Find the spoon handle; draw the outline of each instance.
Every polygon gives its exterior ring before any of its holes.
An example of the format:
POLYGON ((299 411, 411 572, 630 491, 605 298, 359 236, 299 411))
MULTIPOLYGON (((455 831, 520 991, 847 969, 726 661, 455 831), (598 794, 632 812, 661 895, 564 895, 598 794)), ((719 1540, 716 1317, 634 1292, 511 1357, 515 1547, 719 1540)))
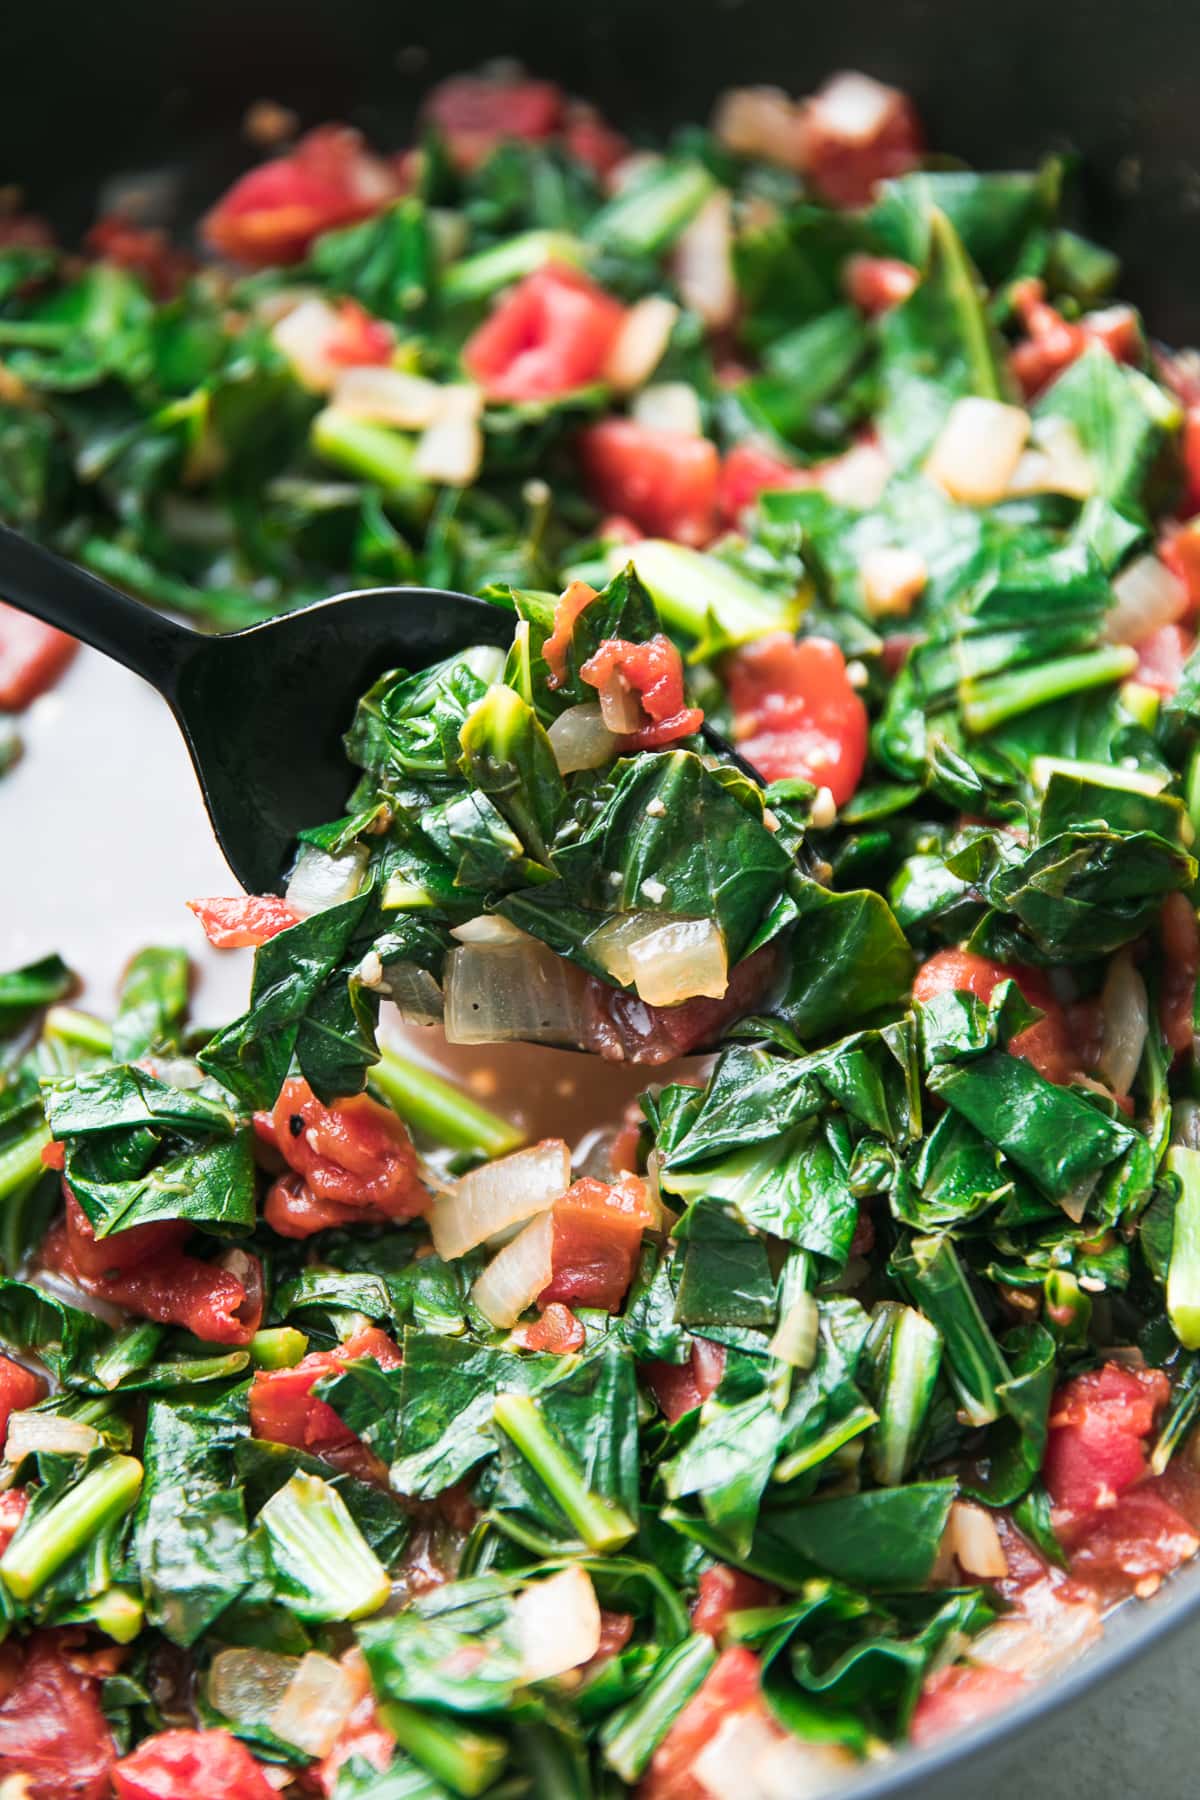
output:
POLYGON ((0 524, 0 598, 94 647, 138 674, 170 701, 174 700, 179 669, 200 640, 195 630, 169 619, 11 529, 0 524))

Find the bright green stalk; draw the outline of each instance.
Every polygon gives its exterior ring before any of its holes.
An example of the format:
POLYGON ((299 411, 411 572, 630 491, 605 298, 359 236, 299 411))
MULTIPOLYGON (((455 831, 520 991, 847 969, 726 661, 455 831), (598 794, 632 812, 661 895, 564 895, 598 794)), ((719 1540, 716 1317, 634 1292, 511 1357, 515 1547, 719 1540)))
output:
POLYGON ((21 1528, 0 1560, 0 1576, 17 1600, 28 1600, 73 1556, 84 1547, 96 1533, 131 1509, 139 1493, 143 1477, 142 1464, 130 1456, 115 1456, 93 1469, 29 1524, 21 1528))
POLYGON ((533 1400, 527 1396, 504 1393, 497 1396, 493 1408, 493 1420, 508 1436, 541 1479, 589 1549, 598 1553, 616 1550, 634 1536, 637 1527, 620 1507, 590 1491, 573 1461, 548 1428, 533 1400))
POLYGON ((308 1349, 308 1338, 304 1333, 292 1327, 278 1327, 259 1330, 249 1344, 250 1361, 257 1367, 268 1369, 279 1369, 293 1367, 302 1360, 308 1349))
POLYGON ((1068 1345, 1081 1345, 1086 1341, 1092 1313, 1092 1302, 1090 1297, 1080 1286, 1077 1278, 1071 1270, 1052 1270, 1046 1275, 1044 1283, 1044 1311, 1046 1324, 1061 1344, 1068 1345))
POLYGON ((595 214, 586 227, 586 239, 607 248, 634 255, 654 255, 669 245, 682 231, 716 190, 715 179, 701 163, 668 161, 612 199, 595 214))
POLYGON ((544 229, 526 231, 452 265, 445 271, 441 283, 441 297, 448 305, 482 300, 550 263, 577 265, 584 259, 585 247, 567 232, 544 229))
POLYGON ((481 1794, 490 1786, 507 1759, 508 1747, 502 1738, 467 1728, 461 1718, 440 1717, 403 1702, 386 1702, 379 1707, 381 1720, 396 1739, 397 1744, 453 1792, 469 1798, 481 1794))
POLYGON ((1019 669, 988 679, 963 681, 961 689, 963 720, 969 730, 975 733, 986 733, 1008 719, 1068 695, 1123 680, 1137 666, 1137 653, 1131 646, 1113 645, 1019 669))
POLYGON ((952 1242, 946 1237, 914 1237, 905 1253, 895 1256, 893 1267, 916 1305, 939 1330, 945 1345, 948 1372, 964 1413, 973 1426, 982 1426, 999 1417, 1003 1407, 997 1390, 1011 1379, 1011 1372, 983 1316, 952 1242))
POLYGON ((56 1617, 56 1623, 92 1625, 115 1642, 125 1644, 133 1642, 141 1632, 144 1622, 144 1610, 141 1600, 127 1588, 112 1586, 94 1598, 56 1617))
POLYGON ((722 641, 734 644, 749 641, 777 629, 793 630, 803 609, 803 600, 795 596, 782 596, 760 586, 715 556, 663 540, 647 539, 613 558, 620 565, 632 559, 638 575, 654 601, 663 621, 691 637, 704 640, 715 627, 722 641))
POLYGON ((370 1073, 370 1083, 406 1123, 452 1149, 477 1152, 491 1159, 506 1154, 527 1142, 527 1132, 473 1100, 455 1085, 421 1065, 386 1049, 370 1073))
POLYGON ((1200 1349, 1200 1151, 1177 1146, 1168 1151, 1165 1168, 1179 1180, 1180 1188, 1175 1208, 1172 1247, 1166 1286, 1167 1311, 1173 1328, 1181 1344, 1188 1350, 1200 1349))
POLYGON ((1193 1357, 1187 1364, 1176 1381, 1169 1410, 1150 1459, 1150 1471, 1155 1476, 1162 1475, 1186 1433, 1190 1430, 1200 1411, 1200 1359, 1193 1357))
POLYGON ((94 1362, 92 1372, 98 1382, 108 1390, 115 1389, 123 1377, 144 1367, 153 1361, 164 1333, 164 1327, 149 1320, 133 1321, 121 1329, 108 1347, 99 1354, 94 1362))
POLYGON ((26 1188, 43 1173, 42 1151, 52 1141, 50 1132, 43 1124, 39 1124, 0 1152, 0 1201, 6 1200, 26 1188))
POLYGON ((602 1729, 600 1738, 604 1761, 625 1783, 634 1784, 639 1778, 684 1705, 698 1689, 715 1661, 716 1649, 713 1640, 703 1633, 688 1637, 664 1652, 643 1691, 612 1715, 602 1729))
POLYGON ((327 461, 348 472, 377 483, 390 496, 403 500, 424 499, 430 490, 414 470, 415 436, 358 418, 335 407, 326 407, 314 420, 311 427, 311 440, 314 450, 327 461))
POLYGON ((321 1478, 298 1471, 262 1507, 258 1520, 268 1536, 285 1603, 301 1618, 315 1622, 356 1620, 380 1609, 391 1593, 388 1575, 368 1545, 338 1491, 321 1478))
POLYGON ((63 1006, 53 1006, 47 1013, 44 1028, 44 1035, 70 1046, 101 1055, 110 1055, 112 1050, 112 1034, 109 1026, 92 1015, 79 1009, 63 1006))
POLYGON ((900 1485, 913 1461, 932 1399, 941 1358, 942 1340, 937 1328, 916 1309, 905 1307, 896 1316, 890 1333, 882 1391, 879 1400, 879 1421, 870 1445, 872 1470, 881 1485, 900 1485))

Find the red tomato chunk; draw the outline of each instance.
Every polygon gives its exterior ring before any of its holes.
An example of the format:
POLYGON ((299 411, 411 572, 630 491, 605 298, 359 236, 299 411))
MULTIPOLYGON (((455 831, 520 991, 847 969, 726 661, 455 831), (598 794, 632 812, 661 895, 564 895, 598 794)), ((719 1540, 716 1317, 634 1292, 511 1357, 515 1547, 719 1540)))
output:
POLYGON ((0 1446, 2 1446, 7 1433, 9 1419, 12 1413, 29 1408, 45 1397, 48 1386, 43 1378, 8 1357, 0 1356, 0 1446))
POLYGON ((1020 1674, 996 1667, 955 1665, 938 1671, 924 1686, 911 1720, 910 1735, 913 1744, 923 1746, 948 1733, 976 1724, 1028 1692, 1028 1684, 1020 1674))
POLYGON ((1174 623, 1161 626, 1137 643, 1138 660, 1134 678, 1143 685, 1152 688, 1162 696, 1173 696, 1178 689, 1185 665, 1195 646, 1196 636, 1188 627, 1174 623))
POLYGON ((305 1080, 293 1077, 284 1084, 272 1113, 255 1115, 259 1136, 276 1147, 294 1173, 277 1179, 268 1194, 263 1217, 282 1236, 301 1238, 330 1226, 410 1218, 424 1211, 430 1198, 419 1180, 416 1155, 406 1129, 391 1110, 365 1095, 337 1099, 328 1107, 318 1100, 305 1080))
POLYGON ((706 1633, 716 1639, 721 1637, 727 1627, 730 1615, 740 1611, 776 1604, 779 1590, 757 1578, 723 1564, 716 1564, 701 1573, 698 1585, 698 1598, 692 1610, 692 1626, 695 1631, 706 1633))
POLYGON ((620 734, 620 748, 627 751, 655 749, 697 732, 704 721, 702 710, 686 705, 682 660, 677 646, 661 632, 643 645, 620 639, 606 639, 580 670, 581 680, 603 694, 614 686, 633 691, 648 722, 633 732, 620 734))
POLYGON ((548 685, 553 688, 561 687, 567 678, 566 657, 572 642, 575 625, 580 615, 597 596, 597 591, 584 581, 573 581, 564 592, 556 604, 551 635, 544 642, 542 654, 549 670, 548 685))
POLYGON ((597 978, 589 977, 585 989, 584 1047, 611 1061, 630 1061, 648 1065, 662 1064, 713 1043, 725 1026, 756 1006, 773 979, 777 968, 776 946, 767 944, 734 966, 724 997, 717 999, 698 997, 670 1006, 654 1006, 597 978))
POLYGON ((77 648, 76 640, 6 603, 0 601, 0 711, 20 711, 53 685, 72 658, 77 648))
POLYGON ((1189 1050, 1193 1040, 1193 1015, 1197 971, 1200 966, 1200 932, 1195 909, 1183 893, 1176 892, 1167 896, 1160 913, 1160 929, 1163 953, 1163 971, 1159 1005, 1160 1022, 1170 1048, 1177 1052, 1189 1050))
POLYGON ((742 1645, 724 1650, 697 1693, 685 1705, 651 1760, 650 1769, 638 1788, 639 1800, 707 1800, 706 1791, 691 1772, 697 1756, 728 1716, 750 1709, 765 1709, 761 1696, 758 1657, 742 1645))
POLYGON ((583 1325, 569 1307, 555 1300, 547 1305, 539 1320, 516 1327, 513 1336, 520 1348, 528 1351, 560 1355, 577 1353, 585 1346, 586 1334, 583 1325))
POLYGON ((549 81, 524 79, 505 80, 482 76, 459 75, 442 82, 431 93, 424 107, 424 117, 443 137, 457 166, 465 171, 475 167, 506 139, 541 143, 555 135, 563 119, 564 99, 561 89, 549 81))
POLYGON ((239 178, 203 222, 203 232, 211 247, 234 260, 255 266, 299 260, 320 233, 367 218, 388 203, 399 191, 398 179, 385 161, 370 154, 356 130, 328 124, 309 133, 287 155, 268 161, 239 178))
POLYGON ((834 75, 805 105, 800 118, 800 163, 818 195, 836 207, 855 208, 869 204, 877 182, 904 174, 917 165, 923 143, 921 125, 910 100, 901 92, 858 74, 834 75))
POLYGON ((224 1730, 180 1730, 163 1731, 143 1741, 132 1753, 117 1763, 113 1771, 114 1790, 119 1800, 207 1800, 274 1800, 278 1794, 244 1744, 224 1730))
POLYGON ((466 343, 461 356, 466 369, 492 399, 521 402, 555 398, 599 380, 624 316, 624 308, 581 273, 567 268, 550 266, 532 273, 501 297, 491 314, 466 343))
POLYGON ((588 1176, 574 1183, 553 1206, 552 1280, 538 1298, 542 1308, 554 1301, 605 1309, 613 1313, 619 1308, 630 1283, 641 1245, 643 1231, 657 1223, 643 1180, 630 1174, 612 1185, 588 1176))
POLYGON ((65 1633, 39 1632, 23 1644, 12 1639, 0 1648, 0 1776, 27 1777, 30 1800, 108 1800, 115 1751, 109 1729, 98 1700, 99 1679, 73 1666, 68 1653, 69 1641, 65 1633))
POLYGON ((768 782, 795 776, 829 788, 838 807, 850 800, 861 778, 867 755, 868 716, 863 701, 848 681, 842 650, 829 640, 817 637, 796 640, 780 631, 766 635, 732 654, 727 666, 728 689, 734 716, 734 738, 742 753, 768 782))
POLYGON ((656 1361, 642 1365, 642 1372, 666 1418, 672 1424, 702 1403, 718 1388, 724 1372, 726 1357, 725 1347, 700 1337, 692 1339, 688 1362, 679 1365, 656 1361))
POLYGON ((1171 1383, 1163 1371, 1125 1368, 1115 1363, 1108 1363, 1065 1384, 1053 1397, 1043 1475, 1062 1535, 1096 1513, 1113 1507, 1122 1493, 1142 1480, 1148 1470, 1145 1441, 1154 1429, 1156 1416, 1169 1397, 1171 1383))
POLYGON ((210 944, 219 949, 257 947, 301 920, 282 897, 273 895, 251 896, 218 897, 189 900, 186 904, 199 921, 210 944))
POLYGON ((382 1331, 372 1326, 356 1334, 335 1351, 310 1353, 292 1368, 256 1372, 248 1398, 253 1437, 287 1445, 327 1459, 346 1471, 374 1481, 379 1474, 381 1465, 331 1406, 312 1392, 318 1382, 342 1371, 351 1362, 369 1357, 384 1369, 398 1368, 402 1359, 397 1345, 382 1331))
POLYGON ((1077 1059, 1065 1012, 1057 1000, 1043 972, 1021 965, 1005 965, 964 950, 946 950, 935 953, 918 971, 913 986, 913 1001, 927 1002, 940 993, 952 991, 966 992, 987 1003, 997 985, 1005 979, 1013 979, 1027 1002, 1045 1014, 1043 1018, 1009 1040, 1009 1052, 1030 1062, 1047 1079, 1060 1084, 1069 1082, 1076 1072, 1077 1059))
POLYGON ((716 446, 710 440, 677 430, 644 426, 630 419, 612 417, 587 428, 580 436, 580 457, 585 484, 599 509, 628 518, 646 535, 664 537, 692 546, 703 546, 715 535, 718 525, 718 488, 720 461, 716 446))

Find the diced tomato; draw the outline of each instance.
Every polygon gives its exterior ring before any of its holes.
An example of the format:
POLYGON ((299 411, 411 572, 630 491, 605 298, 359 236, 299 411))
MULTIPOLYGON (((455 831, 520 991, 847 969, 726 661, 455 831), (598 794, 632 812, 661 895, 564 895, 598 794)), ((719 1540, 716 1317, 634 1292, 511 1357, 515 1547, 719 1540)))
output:
POLYGON ((187 901, 186 905, 199 921, 210 944, 219 949, 257 947, 300 921, 300 917, 283 898, 275 895, 201 898, 187 901))
POLYGON ((21 711, 55 683, 76 652, 77 642, 59 630, 0 600, 0 711, 21 711))
POLYGON ((573 581, 563 593, 556 604, 552 632, 543 645, 542 656, 549 670, 548 685, 552 688, 560 687, 567 678, 566 657, 572 641, 575 625, 580 615, 597 596, 597 591, 584 581, 573 581))
POLYGON ((11 1413, 29 1408, 45 1397, 48 1386, 43 1378, 6 1356, 0 1356, 0 1445, 4 1442, 11 1413))
POLYGON ((12 1488, 0 1495, 0 1556, 7 1548, 23 1519, 29 1503, 29 1493, 23 1488, 12 1488))
POLYGON ((641 1246, 643 1231, 656 1223, 656 1215, 650 1205, 645 1183, 638 1176, 628 1175, 612 1185, 587 1176, 573 1184, 553 1206, 552 1280, 539 1296, 540 1308, 556 1301, 617 1311, 628 1288, 641 1246))
POLYGON ((277 1800, 277 1793, 245 1745, 223 1729, 191 1730, 166 1730, 144 1740, 135 1750, 116 1764, 112 1775, 117 1800, 199 1800, 202 1795, 215 1800, 277 1800))
POLYGON ((743 513, 764 491, 812 487, 816 483, 812 471, 791 464, 750 442, 743 442, 733 446, 726 454, 719 474, 719 505, 722 518, 730 525, 737 525, 743 513))
POLYGON ((1065 1384, 1054 1396, 1042 1474, 1056 1513, 1056 1523, 1066 1542, 1073 1528, 1096 1513, 1111 1508, 1122 1493, 1142 1479, 1148 1468, 1144 1441, 1153 1430, 1156 1415, 1169 1398, 1170 1382, 1162 1370, 1130 1369, 1110 1362, 1065 1384))
POLYGON ((1064 1012, 1043 972, 1023 965, 1005 965, 964 950, 948 949, 936 953, 919 968, 912 989, 914 1001, 925 1003, 944 991, 968 992, 986 1004, 998 984, 1005 979, 1012 979, 1027 1002, 1041 1011, 1044 1017, 1010 1039, 1009 1052, 1030 1062, 1046 1079, 1059 1084, 1068 1083, 1078 1071, 1078 1053, 1064 1012))
POLYGON ((41 1161, 45 1168, 61 1172, 65 1166, 66 1147, 64 1142, 53 1141, 43 1146, 41 1153, 41 1161))
POLYGON ((357 1333, 334 1352, 312 1352, 291 1368, 255 1372, 248 1400, 252 1435, 260 1439, 288 1445, 323 1458, 350 1473, 374 1481, 380 1473, 379 1462, 331 1406, 312 1392, 319 1382, 340 1372, 350 1363, 368 1356, 386 1370, 398 1367, 402 1359, 398 1348, 387 1334, 372 1326, 357 1333))
POLYGON ((725 1631, 731 1614, 748 1609, 773 1605, 778 1599, 778 1590, 769 1584, 730 1566, 718 1563, 704 1570, 699 1578, 697 1599, 691 1614, 693 1630, 705 1633, 717 1640, 725 1631))
POLYGON ((26 1777, 30 1800, 109 1800, 115 1752, 109 1728, 98 1701, 99 1680, 75 1667, 65 1654, 65 1634, 38 1632, 24 1644, 12 1639, 2 1648, 4 1697, 0 1702, 0 1777, 26 1777))
POLYGON ((724 1372, 726 1353, 724 1346, 699 1337, 693 1337, 688 1362, 678 1365, 658 1361, 644 1364, 641 1371, 666 1418, 672 1424, 704 1402, 719 1386, 724 1372))
POLYGON ((878 181, 897 177, 917 166, 924 138, 916 111, 907 95, 862 76, 841 74, 833 77, 802 108, 799 126, 799 152, 802 169, 820 196, 836 207, 855 208, 868 204, 878 181))
POLYGON ((1115 1506, 1093 1518, 1071 1548, 1071 1575, 1086 1582, 1121 1576, 1132 1583, 1165 1576, 1192 1558, 1200 1547, 1200 1539, 1187 1519, 1151 1483, 1135 1486, 1120 1496, 1115 1506))
POLYGON ((264 163, 238 179, 203 221, 203 234, 213 248, 236 261, 254 265, 299 261, 315 238, 327 230, 359 221, 382 209, 399 191, 397 175, 387 162, 368 152, 358 131, 331 124, 310 132, 287 154, 264 163))
POLYGON ((628 1103, 622 1116, 621 1124, 612 1140, 609 1151, 609 1162, 612 1172, 618 1176, 628 1172, 637 1172, 642 1134, 646 1121, 640 1103, 635 1100, 628 1103))
POLYGON ((938 1670, 924 1685, 910 1724, 910 1740, 919 1747, 947 1734, 977 1723, 1021 1697, 1029 1688, 1024 1676, 1011 1671, 986 1665, 971 1666, 959 1664, 938 1670))
POLYGON ((759 1004, 775 977, 779 963, 774 945, 768 943, 733 967, 724 997, 717 999, 699 997, 670 1006, 650 1006, 636 995, 594 977, 588 977, 584 991, 583 1047, 607 1060, 659 1065, 713 1044, 726 1026, 759 1004))
POLYGON ((571 156, 588 167, 597 176, 604 179, 629 153, 629 141, 607 123, 595 108, 583 102, 572 102, 568 107, 562 137, 564 147, 571 156))
POLYGON ((160 1323, 180 1325, 210 1344, 246 1345, 261 1325, 263 1303, 262 1272, 258 1257, 235 1251, 240 1273, 186 1254, 180 1246, 191 1233, 186 1221, 169 1221, 138 1226, 99 1240, 73 1193, 67 1191, 65 1220, 48 1234, 41 1253, 44 1265, 68 1276, 93 1295, 160 1323))
POLYGON ((1193 1020, 1197 972, 1200 967, 1200 935, 1196 911, 1185 894, 1176 891, 1165 898, 1159 917, 1163 957, 1158 1018, 1172 1051, 1181 1052, 1190 1048, 1194 1036, 1193 1020))
POLYGON ((330 1225, 411 1218, 426 1209, 430 1197, 420 1182, 415 1152, 405 1127, 391 1110, 365 1095, 340 1098, 325 1107, 302 1078, 291 1078, 284 1084, 271 1115, 256 1115, 256 1127, 263 1138, 270 1137, 294 1173, 275 1182, 268 1196, 263 1216, 282 1235, 301 1238, 330 1225))
POLYGON ((1172 696, 1177 690, 1186 664, 1195 646, 1196 640, 1193 630, 1179 624, 1167 624, 1157 628, 1137 644, 1138 661, 1133 679, 1165 696, 1172 696))
POLYGON ((484 76, 460 75, 441 82, 430 93, 424 107, 424 117, 443 137, 458 168, 469 171, 483 161, 505 139, 541 143, 554 136, 563 120, 564 97, 561 89, 551 82, 520 77, 511 80, 484 76))
POLYGON ((399 1347, 391 1337, 379 1327, 368 1325, 353 1333, 343 1344, 339 1353, 347 1362, 369 1357, 383 1369, 388 1370, 401 1366, 403 1357, 399 1347))
POLYGON ((1014 308, 1027 333, 1026 339, 1015 347, 1010 356, 1010 366, 1026 397, 1033 397, 1094 343, 1103 346, 1115 360, 1132 363, 1140 361, 1144 345, 1137 314, 1130 306, 1112 307, 1083 316, 1078 322, 1069 322, 1044 299, 1044 284, 1032 276, 1015 285, 1012 294, 1014 308))
POLYGON ((338 324, 336 332, 325 346, 325 355, 335 363, 347 366, 388 365, 395 346, 395 330, 386 321, 375 318, 353 299, 344 299, 338 310, 338 324))
POLYGON ((551 265, 531 273, 501 297, 491 313, 466 342, 462 352, 463 366, 492 399, 519 402, 556 398, 599 380, 624 317, 624 308, 579 271, 551 265))
POLYGON ((603 694, 615 685, 636 694, 648 723, 633 732, 619 735, 619 747, 626 751, 660 748, 700 730, 704 716, 701 709, 686 705, 682 661, 679 650, 669 638, 659 632, 646 644, 635 644, 622 639, 604 639, 593 656, 580 668, 580 679, 603 694))
POLYGON ((586 1332, 580 1321, 568 1306, 556 1301, 550 1303, 537 1321, 517 1327, 512 1335, 520 1347, 528 1351, 559 1355, 576 1353, 583 1348, 586 1341, 586 1332))
POLYGON ((876 317, 906 300, 919 284, 920 272, 912 265, 899 259, 856 253, 847 260, 843 277, 845 290, 852 303, 869 317, 876 317))
POLYGON ((346 1721, 334 1745, 317 1769, 317 1780, 321 1792, 328 1797, 333 1793, 341 1767, 353 1757, 360 1757, 382 1773, 388 1769, 394 1755, 395 1738, 382 1722, 374 1695, 368 1692, 357 1704, 346 1721))
POLYGON ((664 537, 693 546, 703 546, 714 536, 718 526, 718 488, 720 462, 716 446, 710 440, 682 431, 644 426, 628 418, 609 418, 582 431, 579 441, 581 466, 588 491, 599 508, 628 517, 644 534, 664 537))
POLYGON ((143 277, 151 291, 159 301, 170 299, 182 288, 198 266, 193 257, 173 243, 167 233, 161 229, 141 227, 119 214, 112 214, 102 218, 91 227, 85 239, 86 249, 99 260, 131 271, 143 277))
POLYGON ((726 664, 726 678, 734 719, 734 738, 744 756, 767 781, 797 776, 829 788, 837 805, 844 805, 852 796, 862 775, 867 753, 868 717, 861 697, 850 684, 841 648, 828 639, 812 637, 797 641, 784 631, 766 635, 734 652, 726 664))
POLYGON ((50 249, 55 245, 55 235, 48 221, 36 215, 18 213, 0 214, 0 249, 50 249))
POLYGON ((1188 617, 1192 619, 1200 608, 1200 520, 1194 519, 1184 524, 1168 527, 1160 538, 1157 548, 1159 558, 1186 588, 1189 606, 1188 617))
POLYGON ((758 1656, 740 1644, 724 1650, 696 1694, 684 1706, 651 1760, 649 1769, 638 1789, 639 1800, 707 1800, 706 1791, 691 1773, 695 1759, 728 1716, 753 1708, 766 1710, 761 1696, 758 1656))

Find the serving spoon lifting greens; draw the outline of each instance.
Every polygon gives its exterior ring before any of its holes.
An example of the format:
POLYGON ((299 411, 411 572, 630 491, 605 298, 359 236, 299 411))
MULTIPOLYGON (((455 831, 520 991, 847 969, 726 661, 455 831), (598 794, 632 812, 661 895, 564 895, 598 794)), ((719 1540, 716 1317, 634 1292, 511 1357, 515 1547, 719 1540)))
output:
MULTIPOLYGON (((144 605, 9 528, 0 525, 0 596, 111 657, 146 680, 166 700, 185 739, 218 845, 239 883, 250 894, 278 889, 293 854, 298 832, 343 812, 350 775, 341 740, 362 694, 390 666, 419 670, 478 644, 507 648, 513 636, 514 615, 488 602, 449 590, 386 587, 343 593, 234 633, 205 635, 144 605)), ((710 749, 758 779, 722 736, 706 725, 702 731, 710 749)))

